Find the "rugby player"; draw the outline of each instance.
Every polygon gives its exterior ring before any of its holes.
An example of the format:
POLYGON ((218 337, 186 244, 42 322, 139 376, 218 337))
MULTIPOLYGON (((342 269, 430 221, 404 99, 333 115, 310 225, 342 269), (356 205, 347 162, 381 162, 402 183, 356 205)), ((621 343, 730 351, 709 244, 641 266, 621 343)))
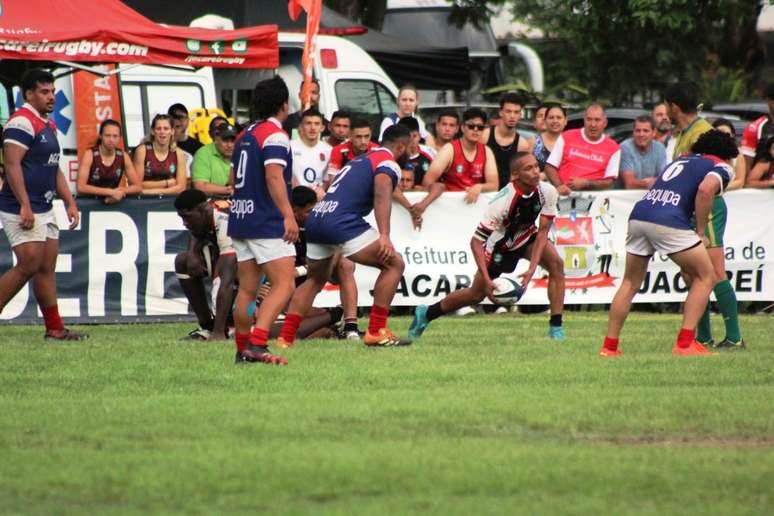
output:
POLYGON ((493 295, 495 278, 514 271, 520 259, 525 258, 530 259, 528 269, 520 275, 525 290, 528 286, 539 264, 549 272, 549 287, 548 292, 551 308, 551 317, 549 323, 549 337, 555 340, 563 340, 562 317, 564 297, 564 279, 563 262, 552 243, 548 241, 548 234, 557 213, 557 189, 548 183, 540 181, 540 170, 536 159, 530 152, 520 151, 511 158, 510 167, 512 180, 494 197, 470 242, 471 248, 478 270, 470 287, 452 292, 440 301, 430 306, 420 305, 415 310, 415 316, 409 331, 409 338, 413 340, 419 338, 433 320, 463 307, 479 304, 485 297, 495 302, 493 295))
POLYGON ((253 362, 286 365, 288 360, 270 353, 267 345, 269 327, 286 305, 294 290, 295 249, 293 244, 298 239, 299 231, 289 199, 292 170, 292 157, 287 133, 281 128, 288 112, 288 88, 279 76, 258 82, 253 93, 253 113, 258 119, 240 134, 235 144, 232 161, 232 174, 234 193, 228 225, 228 235, 232 238, 237 257, 237 273, 239 285, 234 316, 236 329, 236 363, 253 362), (252 330, 247 308, 255 300, 260 279, 265 274, 273 287, 263 301, 252 330))
POLYGON ((322 201, 317 204, 306 221, 308 279, 298 288, 292 298, 281 334, 277 341, 279 347, 292 347, 300 323, 311 307, 314 299, 331 275, 337 253, 353 262, 381 269, 372 292, 374 300, 364 341, 366 346, 395 346, 411 344, 392 333, 387 327, 389 308, 404 270, 403 260, 395 250, 390 239, 390 217, 392 193, 400 178, 400 164, 405 163, 407 149, 410 142, 410 132, 405 126, 395 125, 386 129, 382 142, 383 146, 351 162, 339 172, 322 201), (373 209, 378 229, 375 229, 364 219, 373 209))
POLYGON ((222 340, 228 337, 227 319, 233 305, 236 268, 236 252, 227 231, 230 205, 230 201, 220 200, 208 201, 205 193, 197 189, 190 189, 181 193, 175 200, 175 207, 190 235, 188 250, 177 255, 175 261, 175 271, 180 284, 197 318, 199 327, 188 334, 186 339, 197 340, 222 340), (213 292, 215 315, 211 312, 205 291, 204 277, 213 277, 213 292))
POLYGON ((21 82, 21 93, 26 103, 11 115, 4 129, 3 146, 5 180, 0 191, 0 221, 17 259, 17 264, 0 277, 0 312, 28 281, 32 279, 32 288, 45 322, 45 339, 68 341, 85 339, 89 335, 65 328, 58 311, 55 270, 59 248, 59 232, 52 204, 56 194, 64 201, 71 230, 79 224, 79 211, 59 165, 60 150, 55 123, 47 116, 53 112, 55 103, 53 74, 41 69, 32 69, 25 74, 21 82))
POLYGON ((739 154, 735 141, 731 136, 718 130, 710 130, 700 136, 692 148, 692 154, 683 155, 666 167, 655 183, 642 199, 636 203, 630 215, 626 247, 627 253, 624 277, 611 305, 607 334, 600 352, 602 357, 613 357, 622 355, 619 345, 619 336, 635 295, 639 291, 654 251, 667 256, 680 267, 684 277, 689 284, 689 290, 684 305, 683 321, 672 353, 679 356, 700 356, 713 354, 696 339, 696 327, 707 304, 709 295, 716 280, 712 262, 704 245, 707 241, 705 230, 715 194, 721 194, 733 177, 733 169, 728 162, 739 154), (691 222, 691 216, 695 214, 695 228, 691 222))
POLYGON ((293 178, 292 182, 294 186, 299 185, 308 186, 316 191, 318 200, 322 198, 325 192, 323 187, 324 177, 331 155, 332 146, 320 139, 323 127, 323 115, 315 109, 308 109, 301 114, 301 119, 298 128, 298 138, 291 140, 290 144, 293 155, 293 178))
MULTIPOLYGON (((737 349, 745 348, 746 344, 742 338, 738 318, 738 303, 733 287, 727 277, 725 267, 725 259, 723 238, 728 215, 727 206, 722 196, 716 196, 713 200, 712 206, 705 229, 705 235, 707 239, 707 249, 715 272, 713 289, 724 321, 726 335, 723 341, 715 344, 711 338, 710 307, 708 303, 698 326, 697 339, 700 343, 718 348, 737 349)), ((678 130, 674 138, 675 144, 672 156, 673 161, 689 151, 701 135, 711 130, 712 126, 697 114, 698 101, 694 88, 687 84, 674 84, 667 89, 664 96, 669 118, 678 130)))

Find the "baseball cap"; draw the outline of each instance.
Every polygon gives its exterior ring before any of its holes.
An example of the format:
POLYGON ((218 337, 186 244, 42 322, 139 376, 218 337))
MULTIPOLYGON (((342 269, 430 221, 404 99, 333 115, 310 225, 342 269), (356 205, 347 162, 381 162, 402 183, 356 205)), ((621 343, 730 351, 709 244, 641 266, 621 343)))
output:
POLYGON ((237 133, 236 128, 232 125, 228 123, 225 123, 218 126, 213 132, 213 136, 224 138, 232 138, 236 137, 237 133))

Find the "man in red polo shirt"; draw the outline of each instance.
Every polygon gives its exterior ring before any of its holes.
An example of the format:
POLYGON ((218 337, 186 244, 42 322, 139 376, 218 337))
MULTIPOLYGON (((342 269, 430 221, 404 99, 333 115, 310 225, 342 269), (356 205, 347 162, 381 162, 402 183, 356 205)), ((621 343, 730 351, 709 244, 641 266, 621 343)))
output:
POLYGON ((594 190, 602 190, 611 188, 618 175, 620 160, 620 146, 603 132, 608 123, 603 106, 595 103, 586 108, 583 128, 570 130, 560 135, 547 161, 545 172, 548 178, 557 188, 560 195, 569 195, 571 191, 594 190))
POLYGON ((371 141, 372 133, 371 127, 367 121, 363 119, 353 119, 351 126, 351 134, 350 139, 340 144, 333 147, 326 174, 324 189, 327 190, 333 180, 340 170, 346 166, 349 161, 362 154, 379 147, 377 144, 371 141))

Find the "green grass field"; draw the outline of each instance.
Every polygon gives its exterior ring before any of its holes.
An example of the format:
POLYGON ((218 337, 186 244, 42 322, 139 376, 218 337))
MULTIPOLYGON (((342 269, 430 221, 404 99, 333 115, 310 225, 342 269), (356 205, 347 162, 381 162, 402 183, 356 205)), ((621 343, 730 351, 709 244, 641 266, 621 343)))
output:
MULTIPOLYGON (((183 343, 176 340, 193 326, 176 324, 91 327, 89 342, 64 345, 43 343, 40 327, 3 326, 0 335, 0 512, 26 514, 245 513, 249 512, 325 514, 772 514, 774 501, 774 317, 743 317, 742 325, 750 350, 703 358, 672 358, 671 349, 679 323, 678 316, 634 314, 624 331, 622 360, 596 357, 606 326, 605 314, 567 314, 568 341, 559 345, 545 338, 546 316, 481 316, 435 321, 422 340, 410 348, 373 350, 344 341, 303 341, 285 354, 291 366, 233 366, 233 344, 183 343)), ((401 317, 390 324, 404 335, 410 320, 401 317)), ((722 339, 721 321, 714 317, 713 324, 722 339)))

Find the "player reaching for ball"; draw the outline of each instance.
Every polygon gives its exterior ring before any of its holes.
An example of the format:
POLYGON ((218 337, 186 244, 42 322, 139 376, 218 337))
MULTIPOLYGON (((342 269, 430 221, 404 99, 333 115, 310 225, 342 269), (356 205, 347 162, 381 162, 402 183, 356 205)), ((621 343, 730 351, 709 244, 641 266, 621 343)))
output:
POLYGON ((635 204, 629 218, 626 246, 627 253, 624 277, 611 305, 607 334, 600 352, 602 357, 615 357, 623 354, 618 348, 620 332, 631 307, 632 300, 641 286, 654 252, 667 256, 680 267, 689 289, 684 305, 682 325, 672 355, 683 356, 700 356, 713 354, 695 339, 697 326, 706 306, 715 281, 713 265, 705 246, 708 242, 705 233, 715 194, 721 193, 735 175, 729 161, 738 155, 736 143, 732 136, 718 130, 710 130, 700 136, 691 149, 693 154, 685 154, 667 166, 644 197, 635 204), (695 213, 695 230, 691 224, 691 216, 695 213))
POLYGON ((534 156, 527 152, 518 152, 510 159, 511 181, 491 201, 483 219, 472 237, 470 245, 478 270, 470 287, 455 291, 431 306, 421 305, 415 309, 415 316, 409 331, 409 338, 418 339, 434 319, 463 307, 478 304, 486 297, 495 302, 493 280, 502 274, 513 272, 521 258, 528 258, 530 262, 527 271, 520 275, 523 289, 527 288, 539 264, 550 273, 548 293, 551 307, 551 317, 549 335, 554 340, 564 340, 564 334, 561 324, 564 295, 564 280, 563 263, 554 246, 548 240, 548 234, 557 211, 557 190, 548 183, 540 181, 540 169, 534 156), (539 226, 534 225, 539 217, 539 226))
POLYGON ((308 271, 306 280, 295 290, 277 343, 279 347, 292 347, 302 320, 308 313, 314 299, 331 276, 337 254, 356 263, 381 269, 373 289, 373 301, 368 328, 364 337, 365 346, 403 346, 411 343, 394 335, 387 327, 389 308, 404 270, 404 263, 390 241, 390 215, 393 192, 400 178, 401 165, 405 165, 411 132, 403 125, 393 125, 384 132, 382 147, 367 153, 350 162, 338 173, 321 201, 317 203, 306 220, 308 271), (373 228, 364 218, 373 210, 377 228, 373 228))

